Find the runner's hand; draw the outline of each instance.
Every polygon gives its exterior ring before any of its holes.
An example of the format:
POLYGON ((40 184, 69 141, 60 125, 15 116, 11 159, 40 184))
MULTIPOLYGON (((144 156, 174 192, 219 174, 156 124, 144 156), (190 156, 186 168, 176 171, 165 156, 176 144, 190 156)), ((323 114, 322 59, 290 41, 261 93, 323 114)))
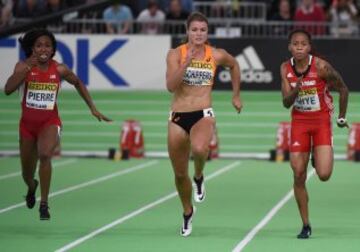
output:
POLYGON ((340 128, 345 128, 343 127, 349 128, 349 126, 347 120, 344 118, 338 118, 337 121, 337 126, 340 128))
POLYGON ((112 119, 109 118, 105 116, 95 109, 96 110, 92 110, 92 112, 93 116, 94 116, 100 121, 112 122, 112 119))
POLYGON ((237 96, 233 96, 232 101, 232 103, 237 112, 240 113, 242 109, 243 106, 241 101, 239 97, 237 96))

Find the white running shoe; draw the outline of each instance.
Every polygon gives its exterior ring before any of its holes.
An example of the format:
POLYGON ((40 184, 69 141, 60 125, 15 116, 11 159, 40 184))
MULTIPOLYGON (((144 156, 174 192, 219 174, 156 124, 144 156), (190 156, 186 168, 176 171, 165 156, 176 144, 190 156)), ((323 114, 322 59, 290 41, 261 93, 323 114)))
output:
POLYGON ((190 235, 192 231, 192 220, 194 215, 196 211, 196 210, 195 206, 192 206, 192 212, 191 214, 187 216, 183 215, 183 223, 180 232, 181 236, 186 237, 190 235))
POLYGON ((195 202, 200 203, 204 201, 205 197, 205 190, 204 181, 204 177, 202 176, 199 180, 194 177, 193 179, 195 184, 194 193, 194 198, 195 202))

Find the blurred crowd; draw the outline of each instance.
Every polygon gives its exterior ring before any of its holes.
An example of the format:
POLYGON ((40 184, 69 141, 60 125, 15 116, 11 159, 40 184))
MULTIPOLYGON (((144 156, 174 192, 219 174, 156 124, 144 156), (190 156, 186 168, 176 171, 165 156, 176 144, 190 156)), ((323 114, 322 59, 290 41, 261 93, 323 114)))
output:
MULTIPOLYGON (((284 21, 305 22, 330 22, 335 29, 329 32, 340 34, 358 34, 359 18, 359 13, 358 8, 360 4, 360 0, 250 0, 193 0, 111 0, 111 5, 104 9, 89 12, 77 18, 81 18, 87 20, 98 20, 103 21, 103 30, 108 33, 115 33, 119 34, 134 33, 134 28, 133 23, 140 23, 135 32, 149 34, 155 34, 159 33, 160 25, 168 24, 174 21, 184 21, 190 12, 194 10, 194 6, 203 4, 217 3, 216 8, 213 7, 207 14, 209 18, 215 17, 226 18, 230 18, 221 13, 221 4, 231 4, 234 11, 242 4, 247 3, 263 3, 266 7, 266 20, 282 22, 284 21)), ((30 19, 44 15, 58 12, 70 7, 94 3, 98 1, 94 0, 0 0, 1 19, 0 20, 0 29, 11 26, 13 23, 23 19, 30 19)), ((308 31, 314 34, 321 34, 327 32, 322 26, 317 27, 313 27, 308 31)), ((82 27, 82 32, 95 32, 94 24, 82 27)), ((230 17, 236 19, 246 14, 246 11, 241 12, 237 10, 240 16, 230 17)), ((62 28, 59 24, 54 26, 62 28)))

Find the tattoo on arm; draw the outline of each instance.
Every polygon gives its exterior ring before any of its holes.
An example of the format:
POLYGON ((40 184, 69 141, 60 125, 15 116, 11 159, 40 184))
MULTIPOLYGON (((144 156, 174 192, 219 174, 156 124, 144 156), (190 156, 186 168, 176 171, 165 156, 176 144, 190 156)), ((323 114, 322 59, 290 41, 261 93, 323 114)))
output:
POLYGON ((331 66, 327 63, 324 67, 325 75, 325 79, 329 85, 335 89, 340 94, 339 99, 339 118, 345 118, 347 109, 348 101, 348 89, 342 78, 338 72, 331 66))
POLYGON ((331 66, 328 64, 327 63, 324 67, 325 74, 325 78, 328 84, 335 88, 338 91, 341 87, 345 86, 345 84, 342 78, 338 72, 331 66))

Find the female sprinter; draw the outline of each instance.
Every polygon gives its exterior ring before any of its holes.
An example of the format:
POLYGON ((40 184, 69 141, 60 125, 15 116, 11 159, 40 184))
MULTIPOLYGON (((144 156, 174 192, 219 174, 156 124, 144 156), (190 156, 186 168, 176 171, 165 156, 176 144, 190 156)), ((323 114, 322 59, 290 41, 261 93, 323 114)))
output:
POLYGON ((194 192, 194 200, 201 203, 205 197, 204 176, 203 172, 204 166, 208 156, 209 146, 213 133, 215 125, 215 115, 212 107, 211 94, 216 66, 221 65, 228 67, 231 75, 233 92, 232 103, 236 110, 240 112, 242 108, 242 103, 240 99, 240 69, 236 60, 229 54, 225 50, 211 47, 208 43, 208 20, 203 14, 197 12, 190 14, 187 20, 187 42, 174 49, 170 50, 167 56, 167 65, 166 80, 167 88, 173 95, 170 116, 168 126, 168 150, 175 176, 175 183, 183 208, 183 222, 180 233, 183 237, 191 234, 192 228, 192 218, 195 211, 191 198, 192 190, 192 183, 188 173, 188 164, 191 151, 194 161, 195 173, 193 178, 196 186, 194 192))
POLYGON ((307 166, 312 148, 315 161, 314 165, 318 176, 321 181, 327 181, 332 174, 333 166, 332 127, 331 118, 333 110, 332 98, 329 92, 329 87, 340 93, 339 104, 339 112, 337 123, 339 127, 348 127, 346 119, 346 114, 348 99, 348 89, 338 72, 326 61, 311 54, 311 49, 312 43, 310 34, 303 30, 295 30, 289 34, 289 41, 288 48, 293 57, 281 65, 281 73, 283 105, 287 108, 292 107, 292 111, 290 157, 290 161, 294 176, 294 183, 293 188, 303 225, 301 232, 296 236, 300 239, 304 239, 309 238, 312 232, 309 219, 308 208, 308 196, 305 184, 307 176, 307 166))
POLYGON ((22 169, 22 176, 28 188, 26 198, 26 204, 29 209, 33 208, 36 200, 35 193, 38 186, 38 181, 34 178, 37 162, 40 161, 39 169, 39 173, 41 193, 41 198, 39 210, 41 220, 49 220, 50 216, 48 204, 48 197, 52 172, 51 165, 51 160, 53 152, 59 141, 61 125, 61 121, 58 114, 57 103, 57 97, 60 87, 61 79, 64 79, 75 87, 90 109, 92 114, 99 120, 111 121, 99 112, 96 108, 85 86, 79 78, 65 65, 59 63, 52 59, 56 51, 56 41, 54 35, 50 32, 43 29, 28 31, 19 41, 26 55, 26 59, 17 63, 13 73, 8 79, 5 86, 5 94, 9 95, 19 88, 22 96, 21 104, 22 112, 19 129, 20 140, 20 153, 22 169))

